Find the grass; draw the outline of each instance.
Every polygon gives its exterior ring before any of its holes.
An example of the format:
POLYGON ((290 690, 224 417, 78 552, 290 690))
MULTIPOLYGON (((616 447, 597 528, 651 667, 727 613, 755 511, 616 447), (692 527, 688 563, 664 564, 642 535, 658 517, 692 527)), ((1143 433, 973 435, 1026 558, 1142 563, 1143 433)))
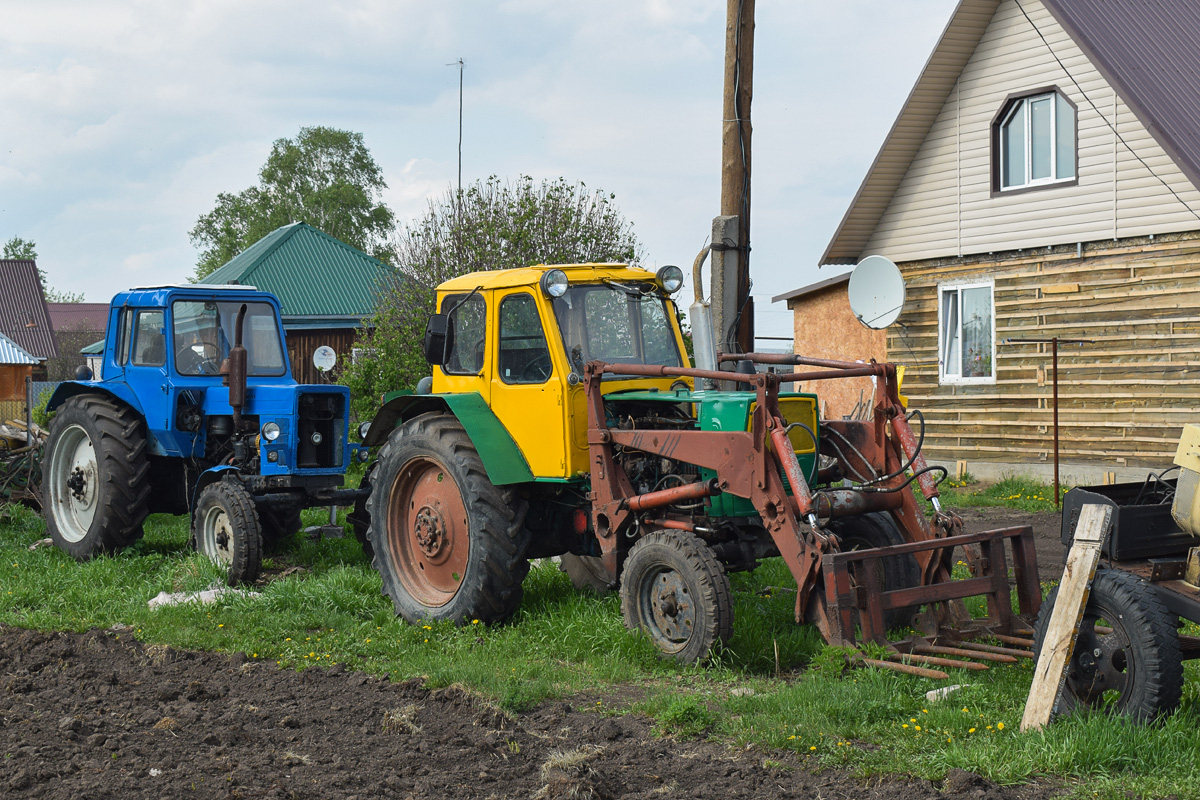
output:
MULTIPOLYGON (((948 480, 943 483, 941 489, 943 505, 950 509, 972 506, 1002 506, 1030 512, 1055 511, 1053 487, 1022 477, 1008 477, 998 483, 980 485, 967 476, 963 481, 948 480)), ((1065 495, 1070 487, 1060 486, 1060 498, 1065 495)))
MULTIPOLYGON (((1004 784, 1050 775, 1067 782, 1076 797, 1200 797, 1200 725, 1194 667, 1189 666, 1183 709, 1158 727, 1140 727, 1100 716, 1060 720, 1038 734, 1017 732, 1032 673, 1028 661, 979 673, 953 672, 945 683, 868 669, 844 671, 844 654, 824 646, 813 627, 793 624, 794 583, 780 559, 770 560, 754 572, 731 574, 736 620, 733 640, 704 667, 681 667, 660 660, 644 637, 623 627, 618 598, 583 595, 550 562, 535 565, 524 585, 526 598, 513 621, 502 626, 432 624, 412 627, 396 619, 354 537, 313 542, 299 535, 268 556, 268 567, 305 566, 305 571, 272 581, 255 598, 234 597, 212 606, 186 605, 149 610, 146 602, 160 592, 201 590, 220 580, 218 571, 188 550, 185 519, 154 515, 142 540, 122 554, 79 564, 54 547, 27 548, 46 535, 42 519, 25 509, 0 510, 0 625, 80 631, 126 624, 143 643, 233 652, 295 670, 341 665, 398 680, 419 677, 433 688, 460 683, 517 712, 551 697, 591 696, 587 706, 600 713, 644 712, 654 718, 657 734, 674 740, 698 737, 793 751, 812 768, 843 767, 860 774, 897 773, 939 781, 951 767, 973 771, 1004 784), (950 684, 968 685, 937 704, 926 703, 924 692, 950 684)), ((977 505, 1030 503, 1026 510, 1050 510, 1053 496, 1045 486, 1014 480, 988 488, 953 487, 977 505)), ((309 511, 305 524, 323 523, 325 512, 309 511)), ((405 709, 396 710, 394 728, 403 732, 405 709)))

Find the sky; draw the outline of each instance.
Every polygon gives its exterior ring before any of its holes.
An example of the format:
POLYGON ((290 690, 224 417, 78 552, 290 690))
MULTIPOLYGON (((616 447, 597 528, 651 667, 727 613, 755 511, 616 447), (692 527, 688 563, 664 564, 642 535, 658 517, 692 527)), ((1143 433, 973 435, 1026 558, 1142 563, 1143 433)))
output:
MULTIPOLYGON (((459 59, 463 59, 463 184, 489 177, 564 178, 612 193, 645 247, 647 267, 689 266, 706 241, 719 208, 725 5, 717 0, 501 0, 319 0, 0 0, 0 242, 15 236, 34 241, 51 286, 103 303, 128 286, 186 281, 199 257, 187 234, 220 193, 252 187, 274 141, 316 124, 361 132, 389 184, 383 198, 402 222, 417 218, 458 179, 459 59)), ((956 4, 956 0, 760 0, 756 5, 752 117, 751 272, 759 336, 791 336, 790 312, 770 297, 836 275, 846 268, 816 265, 956 4)))

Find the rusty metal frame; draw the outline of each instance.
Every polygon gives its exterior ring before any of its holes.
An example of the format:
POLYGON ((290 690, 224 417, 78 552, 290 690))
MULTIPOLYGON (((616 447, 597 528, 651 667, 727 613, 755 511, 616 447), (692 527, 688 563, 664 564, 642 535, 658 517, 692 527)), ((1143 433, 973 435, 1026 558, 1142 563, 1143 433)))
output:
MULTIPOLYGON (((974 629, 1012 637, 1018 629, 1027 627, 1037 615, 1041 602, 1032 529, 1025 526, 943 538, 930 542, 914 542, 888 547, 827 554, 822 559, 828 632, 826 638, 830 644, 853 646, 855 642, 854 611, 858 612, 862 640, 888 644, 882 615, 886 610, 922 605, 936 605, 980 595, 987 596, 988 617, 970 621, 974 629), (981 573, 975 577, 888 591, 872 590, 867 587, 879 587, 883 559, 898 555, 915 554, 936 548, 951 554, 954 548, 980 544, 984 555, 981 573), (1005 541, 1010 543, 1019 617, 1012 614, 1007 559, 1004 546, 1005 541), (858 566, 858 581, 850 570, 858 566)), ((958 636, 971 632, 960 630, 958 636)))

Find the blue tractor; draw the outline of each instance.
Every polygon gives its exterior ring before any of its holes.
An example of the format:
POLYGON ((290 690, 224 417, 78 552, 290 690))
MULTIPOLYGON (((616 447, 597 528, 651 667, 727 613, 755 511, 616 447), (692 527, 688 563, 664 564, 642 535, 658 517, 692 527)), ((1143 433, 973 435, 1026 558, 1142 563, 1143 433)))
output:
POLYGON ((115 295, 110 307, 100 376, 83 370, 79 380, 60 384, 47 405, 54 412, 43 464, 44 514, 54 544, 81 560, 116 551, 137 541, 148 513, 190 514, 193 547, 228 568, 229 584, 253 581, 259 573, 263 545, 299 530, 301 509, 312 506, 356 504, 361 493, 341 487, 355 448, 348 440, 349 390, 339 385, 298 385, 292 377, 276 297, 246 286, 183 285, 138 288, 115 295))

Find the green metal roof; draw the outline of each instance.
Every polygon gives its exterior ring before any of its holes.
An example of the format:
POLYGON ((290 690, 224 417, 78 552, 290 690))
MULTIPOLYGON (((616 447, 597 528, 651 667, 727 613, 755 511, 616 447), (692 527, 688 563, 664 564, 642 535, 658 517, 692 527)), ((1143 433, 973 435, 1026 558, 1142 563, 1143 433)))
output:
POLYGON ((293 223, 269 233, 202 280, 203 284, 235 284, 250 285, 273 293, 279 298, 285 324, 322 318, 331 323, 322 327, 341 327, 351 320, 355 322, 374 313, 377 294, 383 282, 392 272, 391 268, 359 250, 305 223, 293 223))
POLYGON ((79 352, 82 355, 98 355, 103 354, 104 350, 105 340, 103 339, 83 347, 79 352))

